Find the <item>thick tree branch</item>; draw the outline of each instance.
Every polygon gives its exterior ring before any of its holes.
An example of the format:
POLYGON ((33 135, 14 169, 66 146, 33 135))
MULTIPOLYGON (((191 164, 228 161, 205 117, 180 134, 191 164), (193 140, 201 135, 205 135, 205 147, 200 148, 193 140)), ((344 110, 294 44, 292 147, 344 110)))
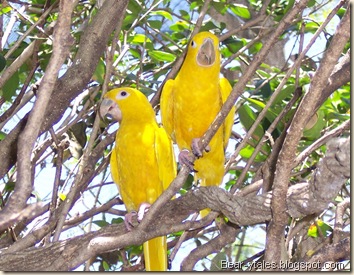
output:
POLYGON ((342 186, 350 176, 350 139, 336 139, 331 140, 328 144, 328 149, 326 155, 319 163, 317 168, 314 172, 312 177, 309 183, 300 183, 290 187, 287 193, 287 206, 289 215, 294 218, 298 218, 323 211, 338 193, 342 186))
MULTIPOLYGON (((130 232, 127 232, 123 224, 107 226, 98 231, 93 232, 67 240, 48 244, 44 247, 24 249, 29 246, 17 246, 16 250, 12 249, 16 243, 9 249, 0 251, 0 270, 10 271, 49 270, 71 270, 97 254, 131 245, 139 245, 145 241, 154 237, 168 234, 174 232, 202 227, 206 225, 203 220, 194 222, 186 221, 190 214, 208 207, 215 211, 219 212, 228 218, 230 222, 240 226, 252 225, 266 222, 270 220, 272 216, 270 205, 272 197, 271 193, 256 196, 248 195, 244 196, 242 191, 233 195, 217 186, 203 187, 190 191, 185 195, 176 199, 167 201, 163 208, 159 208, 154 214, 154 219, 151 223, 143 222, 130 232), (8 265, 9 258, 12 264, 8 265)), ((298 184, 289 188, 287 199, 287 212, 295 218, 299 217, 298 213, 303 216, 322 211, 327 208, 328 203, 335 197, 349 173, 349 138, 339 143, 335 140, 330 143, 328 151, 314 175, 323 173, 323 177, 314 176, 310 182, 302 185, 298 184), (337 173, 338 167, 342 167, 347 164, 347 169, 341 168, 341 173, 337 173), (301 195, 294 194, 299 191, 299 187, 303 187, 300 191, 301 195), (332 181, 327 181, 325 177, 331 177, 332 181), (303 196, 310 199, 304 201, 303 196), (324 194, 331 193, 331 197, 324 194), (321 207, 317 207, 319 202, 321 207)), ((190 269, 199 253, 206 253, 223 244, 231 242, 235 235, 236 229, 225 225, 227 230, 222 230, 220 238, 214 239, 210 245, 196 253, 194 258, 187 262, 183 268, 190 269)), ((17 243, 23 243, 27 236, 17 243)), ((206 223, 210 223, 209 219, 206 223)))
MULTIPOLYGON (((61 118, 65 110, 69 105, 71 101, 85 89, 93 74, 97 66, 98 62, 106 47, 111 34, 116 26, 116 22, 123 18, 126 11, 128 0, 123 0, 119 1, 113 0, 106 0, 95 16, 85 30, 81 37, 77 52, 73 64, 61 78, 56 83, 52 97, 47 109, 44 122, 41 128, 41 133, 47 130, 61 118)), ((16 162, 17 142, 19 135, 27 122, 27 116, 25 116, 0 144, 0 159, 4 160, 0 168, 0 177, 3 177, 7 172, 16 162)))
POLYGON ((344 15, 331 43, 322 60, 320 66, 313 79, 308 92, 304 97, 294 117, 290 126, 278 159, 273 186, 273 198, 272 202, 273 220, 271 221, 267 237, 265 260, 269 262, 274 262, 278 263, 281 259, 281 253, 283 244, 279 236, 283 236, 285 226, 288 220, 286 210, 286 200, 285 195, 287 193, 291 170, 295 156, 298 143, 302 135, 303 130, 309 118, 313 115, 314 109, 322 93, 322 89, 327 83, 331 73, 331 68, 334 68, 343 49, 350 37, 350 7, 344 15))
MULTIPOLYGON (((53 231, 57 223, 57 219, 55 217, 62 212, 67 203, 71 205, 71 203, 66 200, 57 208, 53 214, 49 219, 43 226, 38 229, 34 230, 8 248, 7 251, 15 252, 20 251, 24 249, 34 245, 44 237, 44 236, 53 231)), ((105 148, 114 141, 115 137, 114 133, 109 135, 103 140, 98 144, 92 152, 90 160, 87 164, 87 168, 86 172, 79 182, 75 188, 76 190, 75 195, 72 201, 77 201, 81 193, 87 186, 90 183, 96 172, 95 167, 100 158, 102 158, 104 149, 105 148)), ((25 210, 32 214, 31 209, 33 209, 34 205, 29 205, 25 210)))
POLYGON ((16 220, 16 214, 25 207, 27 201, 32 191, 32 173, 31 156, 34 145, 39 133, 40 128, 44 120, 43 113, 45 113, 54 88, 59 70, 63 63, 69 53, 69 49, 73 44, 73 39, 70 33, 71 20, 71 16, 74 5, 72 1, 60 1, 60 9, 58 21, 53 34, 54 38, 53 53, 38 91, 38 96, 32 111, 29 116, 28 121, 19 139, 17 157, 20 161, 18 163, 18 174, 14 192, 0 214, 0 230, 4 229, 16 220))
MULTIPOLYGON (((323 268, 325 263, 332 262, 336 262, 340 260, 350 260, 351 246, 350 237, 348 237, 334 244, 329 244, 325 246, 314 254, 311 258, 312 259, 308 259, 308 257, 305 257, 304 261, 308 261, 309 264, 314 263, 321 263, 320 268, 323 268)), ((322 269, 319 269, 314 267, 306 270, 298 270, 301 271, 318 271, 322 269)))
POLYGON ((351 70, 350 49, 349 49, 345 55, 340 59, 339 63, 335 66, 333 71, 330 77, 329 76, 328 82, 325 86, 322 92, 319 100, 316 105, 315 110, 317 110, 330 95, 339 88, 344 85, 350 82, 351 70))
POLYGON ((234 242, 237 234, 240 229, 241 228, 230 226, 222 222, 219 226, 220 231, 220 235, 206 243, 198 247, 191 252, 183 261, 181 265, 181 271, 193 271, 193 268, 198 261, 213 253, 217 253, 222 249, 228 244, 234 242))

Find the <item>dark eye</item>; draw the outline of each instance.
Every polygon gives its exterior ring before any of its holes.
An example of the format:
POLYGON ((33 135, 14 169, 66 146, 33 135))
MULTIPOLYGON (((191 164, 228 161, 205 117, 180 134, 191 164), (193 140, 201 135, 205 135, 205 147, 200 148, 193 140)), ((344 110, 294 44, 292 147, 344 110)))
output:
POLYGON ((120 90, 116 97, 117 100, 120 100, 125 99, 130 96, 130 93, 128 91, 124 90, 120 90))
POLYGON ((195 48, 197 46, 196 42, 192 40, 190 46, 191 44, 191 47, 195 48))

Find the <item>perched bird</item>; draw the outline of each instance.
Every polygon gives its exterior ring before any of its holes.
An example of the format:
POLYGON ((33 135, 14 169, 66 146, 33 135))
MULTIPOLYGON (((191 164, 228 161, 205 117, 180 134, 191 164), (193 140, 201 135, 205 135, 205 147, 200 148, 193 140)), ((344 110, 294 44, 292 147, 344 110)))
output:
POLYGON ((232 87, 226 78, 220 77, 220 61, 219 42, 217 37, 209 32, 200 32, 193 37, 188 46, 186 57, 179 72, 174 80, 170 79, 165 84, 162 91, 160 102, 161 115, 163 125, 174 141, 178 145, 180 152, 178 158, 180 163, 185 165, 195 172, 195 180, 200 180, 201 186, 208 186, 221 184, 224 174, 225 151, 231 132, 235 110, 234 107, 230 112, 224 122, 210 142, 204 153, 200 150, 198 143, 199 139, 207 130, 210 125, 213 121, 232 90, 232 87), (191 162, 190 153, 191 150, 198 157, 204 156, 195 161, 194 166, 191 162))
MULTIPOLYGON (((108 114, 120 123, 116 136, 115 146, 111 154, 110 165, 112 177, 114 181, 118 186, 122 198, 125 204, 127 211, 136 211, 143 205, 143 213, 147 204, 150 205, 155 201, 174 179, 177 173, 172 144, 172 141, 164 129, 157 124, 154 111, 146 97, 138 90, 131 88, 118 88, 110 91, 105 95, 100 107, 100 115, 103 117, 108 114)), ((143 243, 145 262, 146 271, 162 271, 167 270, 167 251, 166 236, 161 236, 143 243)))

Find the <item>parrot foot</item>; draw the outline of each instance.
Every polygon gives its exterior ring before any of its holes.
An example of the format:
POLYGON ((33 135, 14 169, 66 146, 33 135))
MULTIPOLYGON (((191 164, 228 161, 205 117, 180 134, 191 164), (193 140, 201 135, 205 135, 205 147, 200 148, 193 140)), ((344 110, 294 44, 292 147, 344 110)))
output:
POLYGON ((184 150, 181 150, 178 156, 178 160, 181 165, 185 165, 191 172, 198 172, 198 171, 194 169, 194 164, 192 159, 190 155, 190 151, 186 149, 182 149, 184 150))
MULTIPOLYGON (((200 138, 194 138, 192 141, 191 148, 194 155, 198 158, 202 157, 203 154, 201 148, 200 150, 199 144, 200 138)), ((205 149, 206 152, 209 152, 210 151, 210 147, 208 144, 205 149)))
POLYGON ((136 216, 137 216, 137 220, 139 223, 141 222, 143 218, 145 213, 147 212, 151 205, 148 203, 142 203, 139 207, 138 213, 137 211, 132 211, 126 214, 125 217, 124 223, 127 230, 130 231, 134 228, 133 221, 133 217, 136 216))
POLYGON ((141 222, 145 214, 149 209, 151 205, 152 204, 146 203, 142 203, 139 207, 139 209, 137 215, 138 222, 141 222))
POLYGON ((133 223, 132 218, 137 215, 137 212, 136 211, 132 211, 128 213, 125 216, 124 223, 127 230, 130 231, 132 230, 134 226, 133 223))

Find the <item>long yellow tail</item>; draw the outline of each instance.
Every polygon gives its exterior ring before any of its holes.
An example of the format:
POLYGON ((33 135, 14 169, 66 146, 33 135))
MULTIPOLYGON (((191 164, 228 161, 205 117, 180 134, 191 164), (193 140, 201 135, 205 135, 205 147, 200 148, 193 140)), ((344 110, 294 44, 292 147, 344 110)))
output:
MULTIPOLYGON (((204 209, 199 212, 200 214, 200 218, 204 218, 205 217, 209 214, 211 210, 209 208, 205 208, 207 209, 204 209)), ((210 183, 209 185, 207 184, 205 179, 201 179, 200 182, 200 186, 210 186, 210 183)))
POLYGON ((167 243, 166 236, 161 236, 163 237, 158 237, 150 240, 144 243, 143 246, 145 261, 145 265, 146 271, 166 271, 167 269, 167 243))

